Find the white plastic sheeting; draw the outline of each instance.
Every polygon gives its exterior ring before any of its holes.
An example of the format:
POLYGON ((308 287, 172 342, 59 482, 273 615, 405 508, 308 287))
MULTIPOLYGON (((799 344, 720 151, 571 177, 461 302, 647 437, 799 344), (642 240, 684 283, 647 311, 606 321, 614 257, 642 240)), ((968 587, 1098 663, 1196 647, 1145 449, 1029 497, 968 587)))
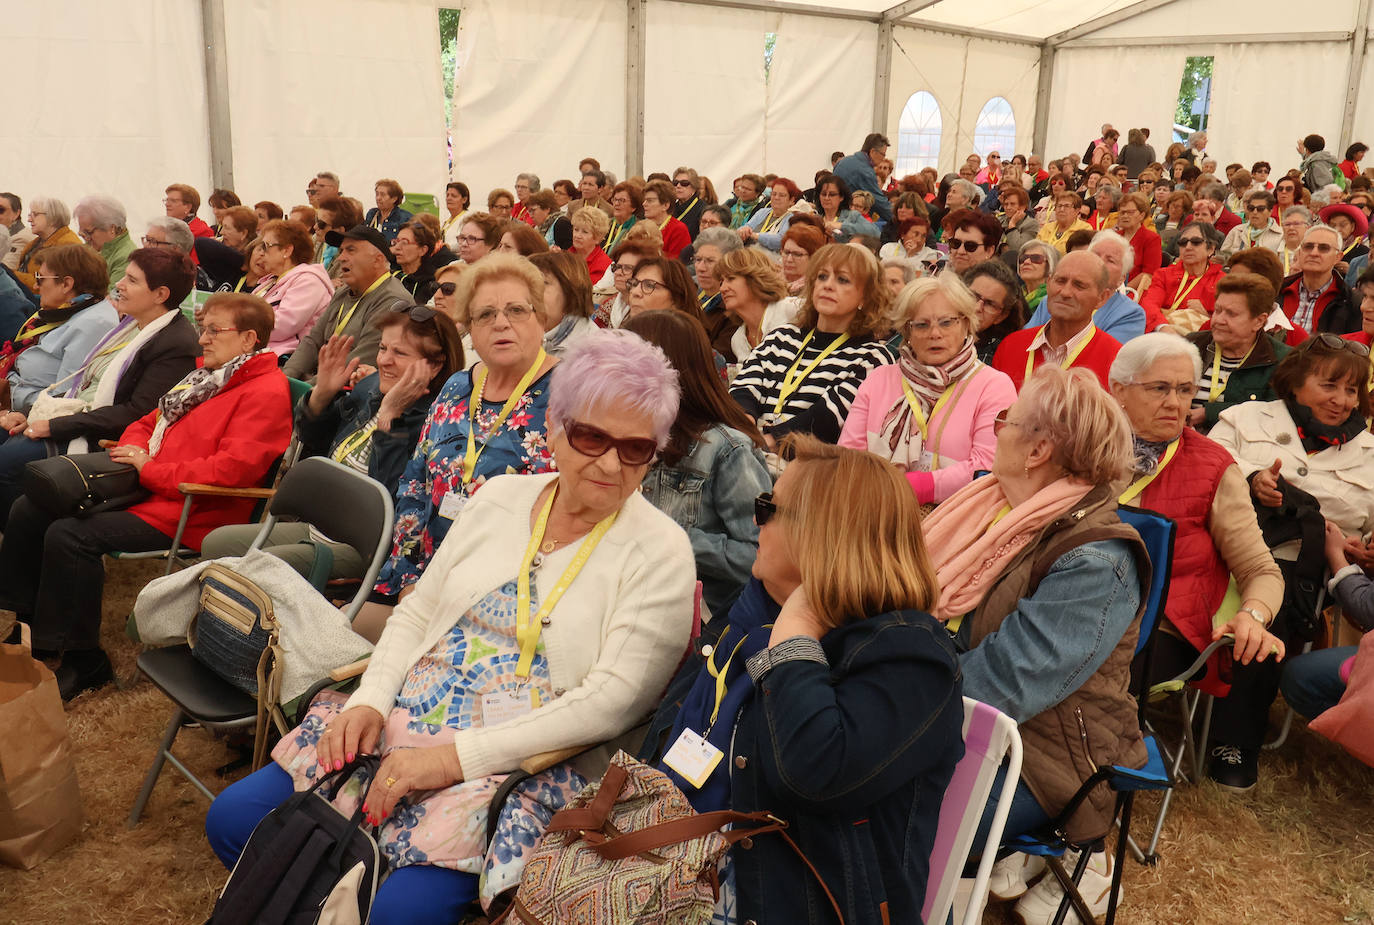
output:
POLYGON ((1127 50, 1107 48, 1060 49, 1056 55, 1045 155, 1053 159, 1071 152, 1083 153, 1089 141, 1099 137, 1102 122, 1109 122, 1123 133, 1131 127, 1150 127, 1152 145, 1161 159, 1171 141, 1171 131, 1186 54, 1207 53, 1182 47, 1134 47, 1127 50))

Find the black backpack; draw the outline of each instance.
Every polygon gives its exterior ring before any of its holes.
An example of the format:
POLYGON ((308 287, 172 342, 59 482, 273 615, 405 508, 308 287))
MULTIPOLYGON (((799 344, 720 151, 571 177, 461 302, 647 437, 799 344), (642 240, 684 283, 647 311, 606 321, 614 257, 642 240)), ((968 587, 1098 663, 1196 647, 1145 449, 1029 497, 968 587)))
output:
POLYGON ((267 815, 255 828, 229 878, 206 925, 312 925, 317 922, 327 899, 337 891, 356 895, 358 922, 367 923, 375 893, 388 870, 371 830, 363 821, 361 805, 351 818, 341 814, 330 802, 342 787, 356 772, 365 791, 381 762, 376 756, 360 756, 341 770, 325 775, 307 791, 296 793, 267 815))

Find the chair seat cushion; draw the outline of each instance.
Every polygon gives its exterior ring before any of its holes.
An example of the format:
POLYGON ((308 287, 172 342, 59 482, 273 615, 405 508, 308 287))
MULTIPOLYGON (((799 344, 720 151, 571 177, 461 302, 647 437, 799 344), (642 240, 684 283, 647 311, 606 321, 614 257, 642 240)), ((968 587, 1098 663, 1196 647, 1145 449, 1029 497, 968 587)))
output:
POLYGON ((225 681, 197 660, 185 644, 145 650, 138 658, 138 668, 179 707, 197 721, 209 723, 223 723, 255 717, 257 709, 256 700, 225 681))
POLYGON ((1137 790, 1158 790, 1169 789, 1172 784, 1155 736, 1147 734, 1143 737, 1147 752, 1147 760, 1144 766, 1138 769, 1121 766, 1113 766, 1109 785, 1116 791, 1137 790))

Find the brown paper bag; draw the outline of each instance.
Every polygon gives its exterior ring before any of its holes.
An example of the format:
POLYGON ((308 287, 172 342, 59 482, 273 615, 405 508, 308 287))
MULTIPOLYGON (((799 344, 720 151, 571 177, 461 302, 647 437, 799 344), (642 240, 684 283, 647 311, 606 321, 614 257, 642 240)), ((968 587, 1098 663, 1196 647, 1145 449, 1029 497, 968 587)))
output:
POLYGON ((67 732, 66 717, 54 673, 31 656, 28 645, 0 645, 0 863, 29 870, 74 840, 82 830, 83 818, 72 752, 67 732))

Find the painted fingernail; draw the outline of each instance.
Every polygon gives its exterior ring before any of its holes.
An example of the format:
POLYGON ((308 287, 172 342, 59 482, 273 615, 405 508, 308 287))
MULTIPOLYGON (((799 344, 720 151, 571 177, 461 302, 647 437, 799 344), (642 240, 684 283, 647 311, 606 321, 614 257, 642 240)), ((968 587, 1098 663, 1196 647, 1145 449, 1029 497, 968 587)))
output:
POLYGON ((336 771, 343 769, 343 761, 337 758, 334 763, 334 768, 336 771))
POLYGON ((362 808, 365 814, 369 813, 369 808, 367 804, 365 802, 362 808))

